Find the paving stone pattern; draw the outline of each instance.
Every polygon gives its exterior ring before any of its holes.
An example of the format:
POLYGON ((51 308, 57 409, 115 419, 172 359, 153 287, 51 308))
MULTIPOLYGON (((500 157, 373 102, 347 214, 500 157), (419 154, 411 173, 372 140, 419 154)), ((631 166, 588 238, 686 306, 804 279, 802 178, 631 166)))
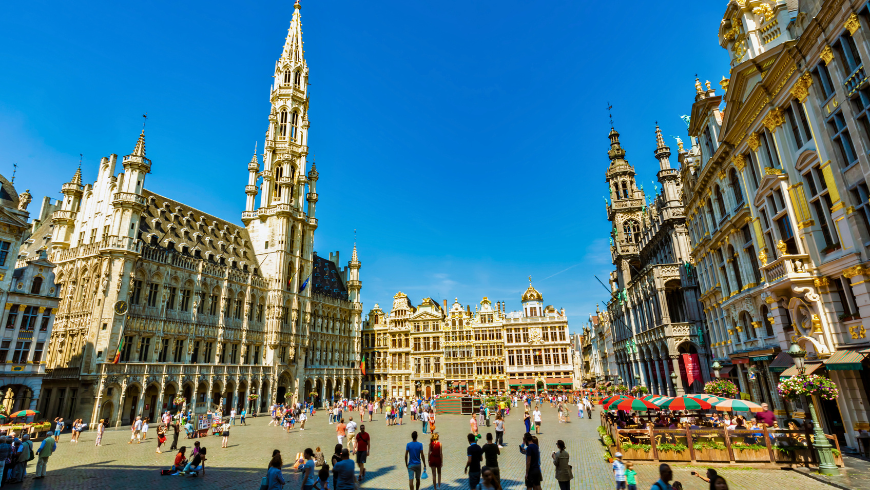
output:
MULTIPOLYGON (((156 455, 156 431, 142 444, 128 444, 130 430, 107 430, 101 447, 94 447, 95 432, 83 432, 80 443, 71 443, 69 433, 62 434, 58 449, 50 459, 47 477, 38 481, 32 478, 36 461, 28 464, 28 475, 23 484, 4 485, 4 488, 148 490, 185 489, 258 489, 273 449, 280 449, 286 462, 305 448, 320 446, 328 460, 336 441, 334 425, 329 425, 326 413, 321 411, 307 421, 305 431, 295 429, 289 434, 278 428, 268 426, 269 417, 248 417, 249 425, 232 428, 229 448, 221 449, 219 436, 198 439, 209 451, 205 477, 200 478, 161 476, 159 470, 172 464, 175 452, 169 450, 170 436, 164 453, 156 455)), ((603 450, 596 431, 598 420, 578 419, 574 410, 571 423, 559 424, 553 408, 547 405, 542 408, 544 421, 539 439, 543 457, 544 489, 558 489, 549 455, 558 439, 565 440, 575 474, 571 489, 614 489, 611 466, 602 460, 603 450)), ((406 418, 406 425, 387 427, 381 414, 375 414, 373 422, 364 422, 372 438, 372 450, 367 463, 367 477, 361 489, 408 490, 407 472, 404 466, 404 449, 413 430, 420 432, 420 441, 427 445, 429 437, 422 434, 421 425, 406 418)), ((469 416, 437 415, 436 425, 444 447, 443 490, 460 490, 469 488, 463 470, 465 466, 469 416)), ((798 488, 802 490, 829 489, 833 488, 792 471, 748 469, 724 469, 720 472, 729 482, 730 489, 757 489, 798 488)), ((506 422, 505 443, 499 463, 504 489, 523 489, 525 461, 518 448, 524 430, 521 411, 514 409, 506 422)), ((675 477, 688 489, 705 490, 709 485, 688 473, 693 470, 703 472, 703 467, 675 467, 675 477)), ((637 465, 639 489, 648 490, 658 477, 658 465, 637 465)), ((300 475, 285 466, 286 490, 301 490, 300 475)), ((179 444, 191 448, 193 441, 181 435, 179 444)), ((432 489, 431 479, 421 481, 421 489, 432 489)), ((491 427, 482 429, 484 433, 495 430, 491 427)))

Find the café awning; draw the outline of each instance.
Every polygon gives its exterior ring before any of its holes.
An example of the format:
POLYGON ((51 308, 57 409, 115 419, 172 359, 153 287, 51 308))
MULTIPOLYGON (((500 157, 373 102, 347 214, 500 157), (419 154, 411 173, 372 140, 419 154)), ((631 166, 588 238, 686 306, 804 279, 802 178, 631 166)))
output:
POLYGON ((858 371, 863 370, 862 362, 865 357, 856 351, 848 350, 843 350, 841 351, 836 351, 834 354, 824 361, 825 367, 829 370, 845 370, 858 371))
POLYGON ((768 365, 770 372, 779 373, 783 372, 790 367, 794 366, 794 362, 790 355, 786 352, 780 352, 772 362, 768 365))
MULTIPOLYGON (((805 366, 805 375, 813 374, 816 371, 826 366, 822 363, 806 363, 805 366)), ((785 379, 790 377, 795 376, 800 374, 796 366, 792 366, 779 375, 780 379, 785 379)))

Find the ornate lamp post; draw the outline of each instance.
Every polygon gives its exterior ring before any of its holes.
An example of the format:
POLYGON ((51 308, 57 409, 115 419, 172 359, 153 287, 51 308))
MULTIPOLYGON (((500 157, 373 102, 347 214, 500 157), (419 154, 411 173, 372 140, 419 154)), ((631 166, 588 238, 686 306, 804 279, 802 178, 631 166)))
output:
POLYGON ((712 365, 712 370, 713 368, 714 375, 717 379, 720 378, 720 371, 722 367, 721 365, 718 361, 714 361, 712 365))
POLYGON ((641 384, 641 376, 638 374, 636 374, 635 377, 635 382, 636 380, 635 386, 640 386, 641 384))
MULTIPOLYGON (((819 473, 827 475, 835 475, 840 473, 835 463, 832 451, 832 447, 828 441, 819 421, 814 405, 812 395, 806 397, 807 399, 814 427, 814 444, 819 462, 819 473)), ((805 372, 805 358, 807 354, 796 342, 792 342, 790 349, 786 352, 792 357, 796 367, 802 376, 805 372)))

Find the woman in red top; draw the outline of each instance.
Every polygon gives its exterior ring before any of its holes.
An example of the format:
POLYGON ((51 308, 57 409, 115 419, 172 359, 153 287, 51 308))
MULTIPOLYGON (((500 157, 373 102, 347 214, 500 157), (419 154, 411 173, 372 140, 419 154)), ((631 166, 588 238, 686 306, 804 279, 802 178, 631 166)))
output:
POLYGON ((431 436, 428 455, 429 465, 432 470, 432 478, 433 488, 436 490, 440 490, 441 478, 441 470, 443 463, 443 454, 442 445, 439 441, 439 433, 432 433, 431 436))
POLYGON ((186 448, 184 445, 179 450, 175 458, 173 469, 174 473, 180 471, 184 468, 187 463, 187 459, 185 458, 186 448))

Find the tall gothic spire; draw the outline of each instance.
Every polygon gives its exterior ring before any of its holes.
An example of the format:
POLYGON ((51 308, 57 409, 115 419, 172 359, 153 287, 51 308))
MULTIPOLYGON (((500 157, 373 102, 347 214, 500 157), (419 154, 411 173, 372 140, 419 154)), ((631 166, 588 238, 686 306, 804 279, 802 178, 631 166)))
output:
POLYGON ((138 139, 133 152, 131 156, 145 157, 145 148, 144 129, 143 129, 138 139))
POLYGON ((665 143, 659 126, 656 123, 656 141, 657 145, 654 152, 655 156, 659 161, 661 170, 671 169, 669 161, 670 149, 665 143))
POLYGON ((293 62, 299 62, 303 61, 303 48, 301 24, 301 13, 300 15, 301 6, 298 0, 294 4, 294 11, 281 57, 282 61, 287 60, 293 62))

